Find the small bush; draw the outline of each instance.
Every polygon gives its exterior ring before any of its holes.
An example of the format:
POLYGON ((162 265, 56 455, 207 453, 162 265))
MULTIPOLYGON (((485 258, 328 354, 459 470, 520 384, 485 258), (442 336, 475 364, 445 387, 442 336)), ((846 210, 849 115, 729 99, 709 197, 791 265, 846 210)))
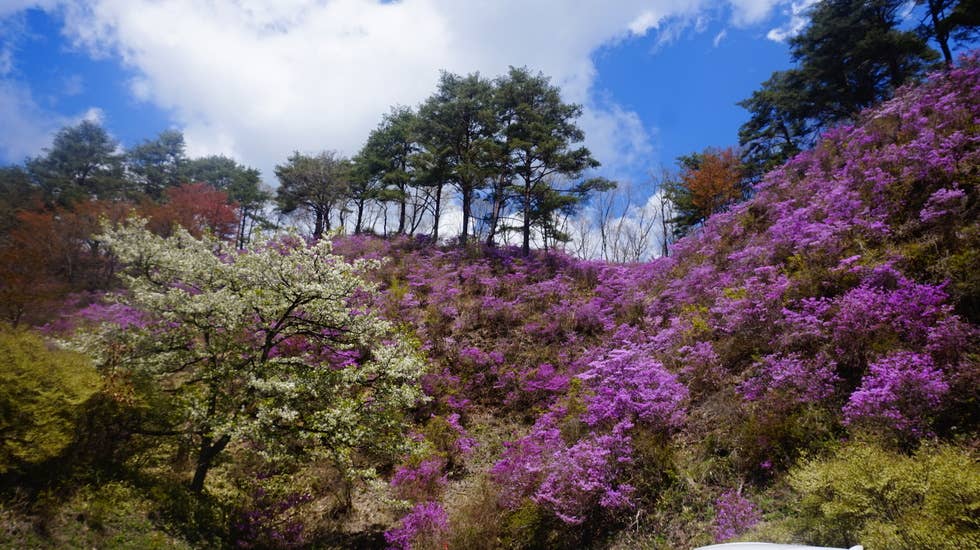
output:
POLYGON ((898 454, 868 443, 853 443, 843 447, 831 458, 806 461, 790 473, 790 484, 800 497, 797 532, 810 543, 832 546, 847 546, 861 544, 870 549, 913 550, 979 548, 980 544, 980 466, 973 451, 951 446, 923 447, 913 456, 898 454))
POLYGON ((21 466, 39 463, 58 456, 73 440, 80 407, 99 389, 100 376, 86 358, 78 354, 49 347, 42 338, 29 332, 9 330, 0 327, 0 474, 21 466))

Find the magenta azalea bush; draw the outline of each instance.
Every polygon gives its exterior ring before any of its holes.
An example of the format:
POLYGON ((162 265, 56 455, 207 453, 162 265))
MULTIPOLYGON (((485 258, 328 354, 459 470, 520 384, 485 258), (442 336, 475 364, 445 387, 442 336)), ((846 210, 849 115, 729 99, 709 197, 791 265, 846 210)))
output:
POLYGON ((744 532, 759 522, 760 515, 756 506, 737 491, 730 490, 725 492, 716 499, 715 504, 714 537, 716 542, 721 542, 731 539, 744 532))
POLYGON ((401 525, 397 528, 387 531, 384 536, 389 548, 396 550, 410 550, 416 547, 434 547, 448 530, 449 526, 447 513, 440 504, 434 502, 418 503, 401 521, 401 525))
POLYGON ((844 409, 846 423, 865 422, 876 422, 916 436, 925 435, 928 431, 929 417, 940 405, 949 388, 931 356, 912 352, 895 352, 870 364, 868 373, 864 378, 860 387, 853 393, 844 409))

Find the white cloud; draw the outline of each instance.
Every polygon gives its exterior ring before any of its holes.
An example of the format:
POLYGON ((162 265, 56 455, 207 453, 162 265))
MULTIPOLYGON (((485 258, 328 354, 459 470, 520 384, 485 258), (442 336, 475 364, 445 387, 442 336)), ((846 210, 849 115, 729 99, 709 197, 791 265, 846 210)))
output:
POLYGON ((657 28, 661 19, 654 11, 644 11, 628 24, 628 28, 633 34, 641 36, 646 34, 647 31, 652 28, 657 28))
POLYGON ((99 124, 103 124, 105 120, 105 113, 101 108, 95 107, 90 107, 80 115, 76 117, 72 122, 74 124, 84 121, 99 124))
POLYGON ((655 162, 651 135, 655 130, 644 126, 639 116, 634 112, 626 110, 613 102, 598 105, 594 104, 592 108, 585 111, 580 122, 583 129, 590 138, 589 144, 592 154, 603 163, 602 172, 609 177, 620 179, 626 178, 633 172, 646 169, 655 162))
POLYGON ((79 74, 72 74, 63 78, 63 85, 62 94, 69 97, 78 95, 84 92, 85 88, 85 83, 83 77, 79 74))
MULTIPOLYGON (((352 155, 391 104, 415 105, 434 91, 440 68, 459 73, 478 71, 490 77, 504 73, 510 64, 543 71, 562 87, 565 99, 586 106, 581 122, 591 148, 606 167, 649 162, 654 153, 649 132, 635 113, 600 98, 602 91, 593 89, 597 70, 592 57, 598 49, 656 30, 656 43, 667 43, 688 27, 704 29, 708 20, 721 6, 729 5, 734 23, 748 24, 762 19, 779 0, 655 0, 581 1, 571 10, 566 0, 497 0, 493 2, 465 2, 458 0, 404 0, 387 4, 374 0, 241 0, 237 2, 202 2, 198 0, 63 0, 56 10, 65 17, 64 35, 94 56, 117 56, 134 74, 128 85, 134 98, 168 110, 185 133, 190 154, 228 153, 261 169, 269 181, 273 167, 295 149, 306 151, 333 149, 352 155)), ((0 0, 0 17, 37 2, 0 0)), ((51 0, 39 4, 50 9, 51 0)))
POLYGON ((49 143, 52 133, 58 126, 58 120, 43 111, 33 100, 28 90, 14 82, 7 80, 0 80, 0 119, 3 123, 4 131, 0 132, 0 159, 6 159, 12 162, 19 162, 27 156, 35 154, 49 143))
POLYGON ((787 3, 786 0, 730 0, 732 7, 732 23, 737 26, 743 27, 761 22, 767 19, 776 5, 787 3))
POLYGON ((0 164, 5 162, 19 163, 27 157, 40 154, 44 148, 49 146, 56 131, 64 126, 77 124, 84 120, 103 124, 106 114, 99 107, 90 107, 83 111, 69 116, 60 115, 44 108, 36 102, 27 86, 12 79, 0 79, 0 125, 3 129, 0 133, 0 164))
POLYGON ((723 29, 714 37, 713 41, 713 45, 716 49, 727 35, 727 29, 723 29))
POLYGON ((62 116, 42 108, 34 99, 28 87, 11 79, 0 79, 0 126, 4 127, 0 135, 0 162, 4 161, 16 163, 29 156, 37 155, 46 147, 50 145, 54 133, 61 127, 87 120, 101 123, 104 119, 104 114, 101 109, 93 107, 72 116, 62 116))
POLYGON ((779 42, 783 42, 795 36, 801 32, 808 22, 806 15, 807 10, 819 0, 800 0, 792 2, 789 11, 789 20, 781 26, 771 29, 766 35, 769 40, 779 42))

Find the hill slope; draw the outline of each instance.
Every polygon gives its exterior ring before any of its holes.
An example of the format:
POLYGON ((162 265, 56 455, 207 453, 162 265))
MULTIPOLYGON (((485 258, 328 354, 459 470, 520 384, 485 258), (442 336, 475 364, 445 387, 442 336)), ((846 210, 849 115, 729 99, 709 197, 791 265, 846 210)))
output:
POLYGON ((727 539, 765 519, 754 536, 814 543, 933 547, 978 541, 976 448, 978 367, 976 322, 980 321, 980 232, 977 185, 980 180, 980 73, 976 56, 920 86, 899 90, 895 99, 863 114, 858 124, 829 131, 817 146, 766 176, 749 200, 711 218, 702 229, 675 245, 671 256, 644 265, 609 265, 540 253, 524 259, 512 250, 437 250, 416 242, 346 238, 335 246, 349 256, 388 256, 384 309, 417 338, 435 366, 425 385, 433 400, 416 414, 429 449, 408 461, 393 477, 393 492, 416 503, 402 525, 388 534, 391 544, 471 546, 636 545, 670 548, 727 539), (954 477, 901 491, 900 497, 868 497, 876 483, 907 483, 925 463, 954 477), (937 513, 906 517, 904 500, 937 502, 937 513), (858 505, 832 492, 854 476, 858 505), (920 537, 943 528, 932 543, 920 537))

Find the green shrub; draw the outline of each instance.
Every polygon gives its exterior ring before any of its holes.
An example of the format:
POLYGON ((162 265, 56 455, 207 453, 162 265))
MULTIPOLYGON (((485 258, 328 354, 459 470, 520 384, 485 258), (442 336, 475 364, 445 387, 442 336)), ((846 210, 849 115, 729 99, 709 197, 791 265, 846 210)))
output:
POLYGON ((100 377, 95 369, 83 355, 50 347, 41 337, 26 331, 0 328, 0 474, 23 465, 39 463, 59 455, 74 439, 76 421, 81 407, 100 387, 100 377))
POLYGON ((866 549, 911 550, 980 548, 980 472, 975 453, 967 449, 950 446, 924 447, 913 456, 901 455, 868 443, 853 443, 842 447, 832 458, 807 461, 790 473, 789 483, 800 497, 797 531, 808 542, 833 546, 864 545, 866 549))

